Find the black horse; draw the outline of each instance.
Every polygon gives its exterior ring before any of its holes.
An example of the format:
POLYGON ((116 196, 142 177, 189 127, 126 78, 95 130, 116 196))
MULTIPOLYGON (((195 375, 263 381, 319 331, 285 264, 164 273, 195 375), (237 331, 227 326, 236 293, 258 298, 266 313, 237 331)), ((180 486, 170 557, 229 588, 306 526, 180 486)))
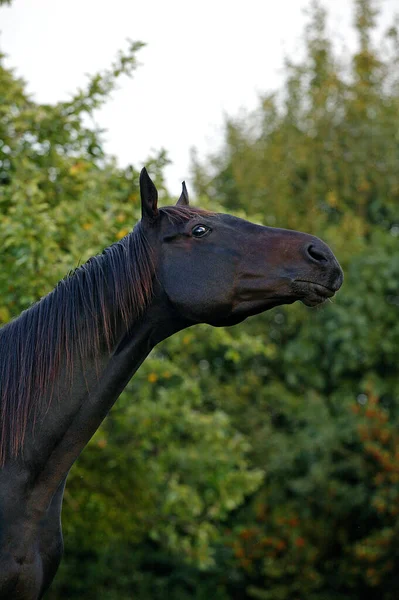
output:
POLYGON ((276 306, 300 300, 313 307, 334 295, 343 282, 342 270, 329 247, 316 237, 299 232, 260 226, 226 214, 218 214, 190 207, 185 186, 176 206, 157 209, 157 189, 143 168, 140 178, 142 218, 132 232, 62 280, 52 292, 0 330, 0 600, 39 600, 50 585, 60 562, 63 546, 60 516, 64 487, 68 472, 130 379, 156 344, 176 332, 197 323, 206 323, 216 326, 229 326, 276 306))

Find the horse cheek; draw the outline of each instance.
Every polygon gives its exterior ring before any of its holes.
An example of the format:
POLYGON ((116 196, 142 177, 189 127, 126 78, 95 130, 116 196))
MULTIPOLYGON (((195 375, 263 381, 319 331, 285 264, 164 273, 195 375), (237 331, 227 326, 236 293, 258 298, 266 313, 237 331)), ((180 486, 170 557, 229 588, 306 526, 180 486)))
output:
POLYGON ((232 261, 226 262, 222 256, 215 255, 206 259, 202 256, 192 256, 183 261, 171 261, 165 264, 162 275, 164 289, 170 301, 179 312, 183 316, 194 322, 208 322, 216 318, 222 318, 230 314, 233 304, 234 278, 234 265, 232 261))

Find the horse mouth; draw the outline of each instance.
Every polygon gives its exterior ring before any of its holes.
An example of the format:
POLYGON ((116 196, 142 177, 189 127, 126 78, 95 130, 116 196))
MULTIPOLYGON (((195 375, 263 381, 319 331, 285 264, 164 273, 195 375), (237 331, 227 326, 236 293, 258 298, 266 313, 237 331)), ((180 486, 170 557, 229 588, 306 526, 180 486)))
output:
POLYGON ((295 280, 293 283, 294 290, 298 295, 300 300, 307 306, 313 307, 323 303, 328 299, 334 296, 336 291, 324 285, 310 281, 304 280, 295 280))

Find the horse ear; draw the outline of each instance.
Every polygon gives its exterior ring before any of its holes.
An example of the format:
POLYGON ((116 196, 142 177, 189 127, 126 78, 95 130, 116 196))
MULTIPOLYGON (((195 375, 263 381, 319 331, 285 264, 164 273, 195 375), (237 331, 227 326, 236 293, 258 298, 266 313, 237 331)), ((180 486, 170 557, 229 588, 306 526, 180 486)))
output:
POLYGON ((158 200, 158 192, 145 167, 144 167, 140 174, 140 189, 142 212, 142 219, 147 220, 154 221, 157 217, 159 213, 158 212, 157 204, 158 200))
POLYGON ((177 202, 177 205, 181 205, 188 206, 189 204, 189 198, 185 182, 184 180, 182 183, 182 192, 177 202))

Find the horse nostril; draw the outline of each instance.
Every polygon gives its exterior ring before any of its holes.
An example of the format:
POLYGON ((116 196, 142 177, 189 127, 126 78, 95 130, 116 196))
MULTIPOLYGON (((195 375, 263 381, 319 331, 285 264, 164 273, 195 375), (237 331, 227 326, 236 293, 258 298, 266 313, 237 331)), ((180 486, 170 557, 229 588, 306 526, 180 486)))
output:
POLYGON ((329 261, 329 256, 327 252, 323 249, 319 248, 314 244, 309 244, 309 245, 306 249, 307 254, 312 260, 317 262, 320 263, 324 263, 329 261))

